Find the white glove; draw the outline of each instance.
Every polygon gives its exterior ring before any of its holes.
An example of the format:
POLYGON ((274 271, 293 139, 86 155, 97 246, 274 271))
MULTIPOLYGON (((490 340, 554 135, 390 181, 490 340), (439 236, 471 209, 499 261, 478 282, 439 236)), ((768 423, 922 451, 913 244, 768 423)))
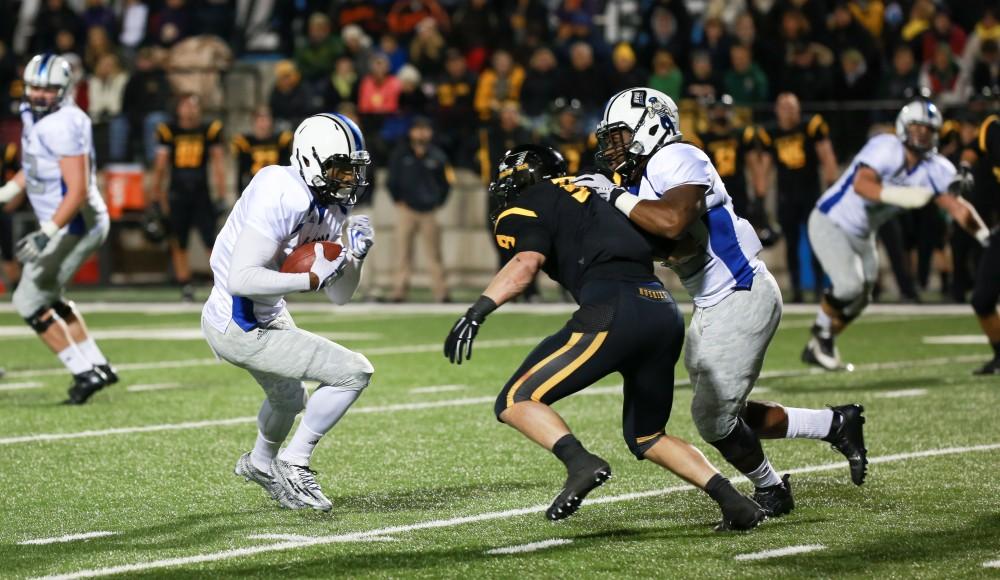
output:
POLYGON ((315 274, 319 280, 319 284, 316 290, 325 288, 333 283, 341 275, 346 264, 346 252, 341 252, 336 259, 330 260, 326 259, 322 243, 316 243, 314 247, 315 260, 309 272, 315 274))
POLYGON ((975 235, 976 240, 985 248, 990 246, 990 241, 992 234, 991 230, 980 226, 975 235))
POLYGON ((22 192, 23 188, 16 183, 14 179, 12 179, 0 187, 0 204, 4 204, 10 201, 22 192))
POLYGON ((44 250, 50 240, 60 229, 53 221, 46 221, 41 224, 39 229, 25 236, 19 240, 16 246, 16 254, 19 261, 26 263, 37 260, 44 250))
POLYGON ((374 243, 374 229, 370 222, 369 217, 365 215, 351 216, 348 225, 348 236, 352 254, 359 261, 364 260, 374 243))
POLYGON ((612 191, 621 188, 609 178, 601 173, 594 173, 590 174, 580 174, 571 182, 575 185, 587 187, 594 190, 604 201, 609 201, 612 191))

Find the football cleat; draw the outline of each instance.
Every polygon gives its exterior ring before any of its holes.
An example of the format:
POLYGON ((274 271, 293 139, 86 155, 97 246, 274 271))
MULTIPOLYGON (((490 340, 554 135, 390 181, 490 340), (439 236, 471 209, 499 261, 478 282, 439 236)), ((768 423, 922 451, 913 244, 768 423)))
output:
POLYGON ((779 517, 789 513, 794 509, 795 505, 790 485, 790 476, 786 473, 782 478, 780 483, 762 488, 756 488, 753 498, 760 506, 764 510, 768 517, 779 517))
POLYGON ((587 465, 569 474, 562 490, 546 511, 546 517, 552 521, 562 520, 570 516, 578 510, 586 496, 593 490, 605 483, 612 475, 610 465, 598 456, 591 454, 587 465))
POLYGON ((988 362, 983 366, 973 372, 973 374, 979 376, 996 375, 1000 375, 1000 358, 995 358, 988 362))
POLYGON ((332 508, 332 504, 325 496, 315 478, 315 472, 308 467, 296 465, 276 458, 271 465, 273 479, 280 495, 277 499, 282 506, 291 509, 311 508, 320 511, 329 512, 332 508))
POLYGON ((822 368, 828 371, 849 371, 853 370, 853 365, 845 364, 841 361, 839 353, 835 345, 832 337, 824 338, 819 335, 819 327, 814 325, 811 331, 812 335, 801 355, 802 362, 822 368))
POLYGON ((854 484, 859 486, 864 483, 867 470, 867 450, 864 441, 863 426, 867 420, 863 415, 864 407, 859 404, 846 405, 831 407, 834 413, 834 421, 829 434, 823 440, 831 443, 832 447, 840 452, 847 458, 850 468, 851 478, 854 484))
POLYGON ((307 507, 303 504, 290 498, 286 498, 283 494, 280 487, 276 484, 273 477, 254 466, 251 459, 252 452, 247 452, 240 457, 234 469, 234 473, 238 476, 243 477, 246 481, 255 483, 262 487, 270 496, 273 499, 279 502, 284 507, 288 507, 291 509, 299 509, 307 507))
POLYGON ((105 385, 110 386, 117 383, 119 380, 116 370, 109 363, 105 363, 107 364, 99 365, 96 367, 105 377, 105 385))
POLYGON ((753 499, 739 494, 736 498, 721 503, 722 515, 722 520, 713 530, 717 532, 730 531, 744 531, 753 529, 766 519, 767 515, 766 511, 753 499))
POLYGON ((87 402, 92 395, 106 386, 106 378, 100 370, 96 368, 73 376, 73 382, 68 390, 68 399, 64 401, 64 404, 75 405, 81 405, 87 402))

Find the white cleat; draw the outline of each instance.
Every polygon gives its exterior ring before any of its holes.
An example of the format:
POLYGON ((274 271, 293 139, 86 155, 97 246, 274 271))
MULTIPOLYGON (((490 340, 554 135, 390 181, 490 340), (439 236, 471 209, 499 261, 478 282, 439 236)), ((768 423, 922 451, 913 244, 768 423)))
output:
POLYGON ((828 371, 852 371, 854 367, 850 364, 844 364, 840 358, 839 352, 835 346, 832 338, 825 338, 820 337, 814 332, 804 349, 801 356, 801 360, 806 363, 822 368, 828 371))
POLYGON ((255 467, 251 460, 251 452, 247 452, 240 457, 234 469, 234 473, 247 481, 255 483, 259 485, 269 494, 271 498, 277 501, 284 507, 291 509, 301 509, 307 507, 305 505, 286 497, 271 475, 264 472, 255 467))
POLYGON ((332 503, 325 496, 315 478, 315 472, 308 467, 295 465, 275 458, 271 466, 274 482, 284 500, 279 499, 283 506, 293 509, 300 509, 306 507, 320 511, 329 512, 332 508, 332 503), (302 504, 297 507, 287 506, 284 501, 302 504))

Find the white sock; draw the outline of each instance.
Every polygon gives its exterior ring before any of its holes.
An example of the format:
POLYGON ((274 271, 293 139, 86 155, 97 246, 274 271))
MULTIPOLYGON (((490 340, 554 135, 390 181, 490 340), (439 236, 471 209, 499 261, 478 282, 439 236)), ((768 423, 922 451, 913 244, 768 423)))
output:
POLYGON ((84 355, 94 365, 104 365, 109 362, 97 345, 93 338, 88 337, 85 341, 78 342, 77 345, 80 350, 84 355))
POLYGON ((309 399, 301 422, 287 447, 279 455, 279 459, 299 466, 308 466, 313 452, 322 437, 335 426, 361 393, 361 389, 344 389, 321 384, 309 399))
POLYGON ((829 315, 828 316, 822 308, 818 312, 815 322, 819 327, 821 337, 828 338, 832 336, 832 320, 829 315))
POLYGON ((281 444, 286 438, 293 424, 297 413, 275 411, 271 406, 269 401, 265 399, 258 414, 258 434, 254 448, 251 454, 251 461, 254 466, 265 473, 271 474, 271 463, 278 453, 281 444))
POLYGON ((833 411, 829 409, 819 410, 785 407, 788 424, 786 438, 798 438, 821 439, 829 434, 834 416, 833 411))
POLYGON ((754 483, 755 487, 760 488, 768 487, 780 484, 781 480, 778 475, 772 467, 766 456, 763 463, 757 468, 751 472, 745 474, 748 479, 754 483))
POLYGON ((69 346, 65 349, 57 354, 60 360, 72 374, 76 375, 82 373, 92 370, 94 365, 81 351, 75 343, 69 346))

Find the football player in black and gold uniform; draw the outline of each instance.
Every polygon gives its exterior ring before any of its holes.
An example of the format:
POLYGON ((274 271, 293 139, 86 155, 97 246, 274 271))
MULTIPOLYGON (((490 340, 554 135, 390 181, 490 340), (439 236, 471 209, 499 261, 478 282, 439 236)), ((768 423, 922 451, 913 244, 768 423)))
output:
POLYGON ((275 134, 273 117, 268 106, 261 106, 254 110, 252 121, 252 132, 245 134, 240 134, 232 139, 232 149, 237 161, 237 192, 242 192, 247 186, 254 175, 262 168, 271 165, 280 165, 290 159, 292 139, 292 132, 287 130, 275 134))
MULTIPOLYGON (((761 127, 758 131, 759 144, 764 153, 760 168, 765 174, 764 182, 773 165, 777 170, 777 197, 778 219, 786 240, 786 258, 793 291, 793 302, 803 302, 798 249, 802 231, 821 191, 839 177, 836 158, 829 136, 829 128, 822 116, 815 114, 804 120, 798 98, 793 93, 782 93, 777 98, 775 108, 776 122, 769 127, 761 127)), ((820 264, 813 254, 814 291, 818 297, 822 290, 823 273, 820 264)))
POLYGON ((225 173, 224 160, 225 150, 222 132, 222 122, 218 120, 207 123, 202 122, 202 113, 198 97, 192 93, 178 97, 176 122, 160 124, 157 128, 157 137, 160 144, 155 162, 152 184, 152 202, 160 204, 163 211, 168 217, 171 233, 170 246, 175 275, 182 288, 182 299, 192 301, 194 297, 187 249, 191 227, 196 228, 206 248, 210 251, 214 244, 217 231, 216 222, 225 198, 225 173), (211 178, 216 190, 216 202, 212 201, 209 185, 209 165, 211 165, 211 178), (170 174, 169 193, 164 196, 163 183, 169 167, 170 174))
POLYGON ((756 526, 765 515, 756 502, 739 494, 694 446, 665 432, 673 397, 673 374, 683 340, 683 319, 672 297, 652 273, 653 254, 669 254, 668 241, 651 239, 632 226, 622 214, 599 198, 590 187, 575 185, 565 176, 567 163, 555 149, 523 144, 506 153, 499 165, 497 180, 489 187, 497 209, 492 217, 496 242, 509 259, 478 300, 453 327, 445 341, 444 354, 455 364, 471 358, 473 340, 488 314, 523 291, 540 269, 570 292, 580 307, 562 329, 540 342, 500 392, 495 405, 496 416, 561 459, 567 470, 567 482, 546 513, 550 520, 560 520, 576 512, 586 495, 611 477, 609 463, 585 449, 550 405, 617 371, 624 377, 623 433, 628 447, 638 459, 650 459, 705 491, 720 504, 723 514, 721 529, 747 529, 756 526))
POLYGON ((1000 375, 1000 317, 997 306, 1000 295, 1000 213, 1000 116, 993 114, 986 118, 980 128, 976 150, 966 150, 963 154, 963 167, 967 172, 969 164, 979 164, 982 170, 976 173, 980 178, 975 181, 976 196, 979 200, 983 219, 992 230, 989 238, 979 240, 986 247, 979 265, 971 302, 981 327, 993 348, 994 358, 974 373, 981 375, 1000 375))
MULTIPOLYGON (((756 187, 748 187, 747 172, 748 167, 753 165, 753 158, 756 154, 755 143, 756 132, 752 125, 738 127, 733 124, 733 100, 731 96, 723 94, 717 99, 708 99, 704 103, 708 120, 708 127, 707 131, 693 135, 691 142, 705 152, 713 162, 733 203, 735 213, 743 218, 749 216, 751 197, 756 197, 756 187)), ((757 228, 761 224, 754 223, 757 228)))
MULTIPOLYGON (((7 204, 0 205, 0 260, 2 260, 3 274, 10 291, 16 286, 20 278, 20 265, 15 258, 13 234, 13 223, 10 215, 23 200, 24 193, 7 204)), ((0 185, 4 184, 16 174, 20 168, 20 158, 17 145, 13 143, 8 143, 0 149, 0 185)))

